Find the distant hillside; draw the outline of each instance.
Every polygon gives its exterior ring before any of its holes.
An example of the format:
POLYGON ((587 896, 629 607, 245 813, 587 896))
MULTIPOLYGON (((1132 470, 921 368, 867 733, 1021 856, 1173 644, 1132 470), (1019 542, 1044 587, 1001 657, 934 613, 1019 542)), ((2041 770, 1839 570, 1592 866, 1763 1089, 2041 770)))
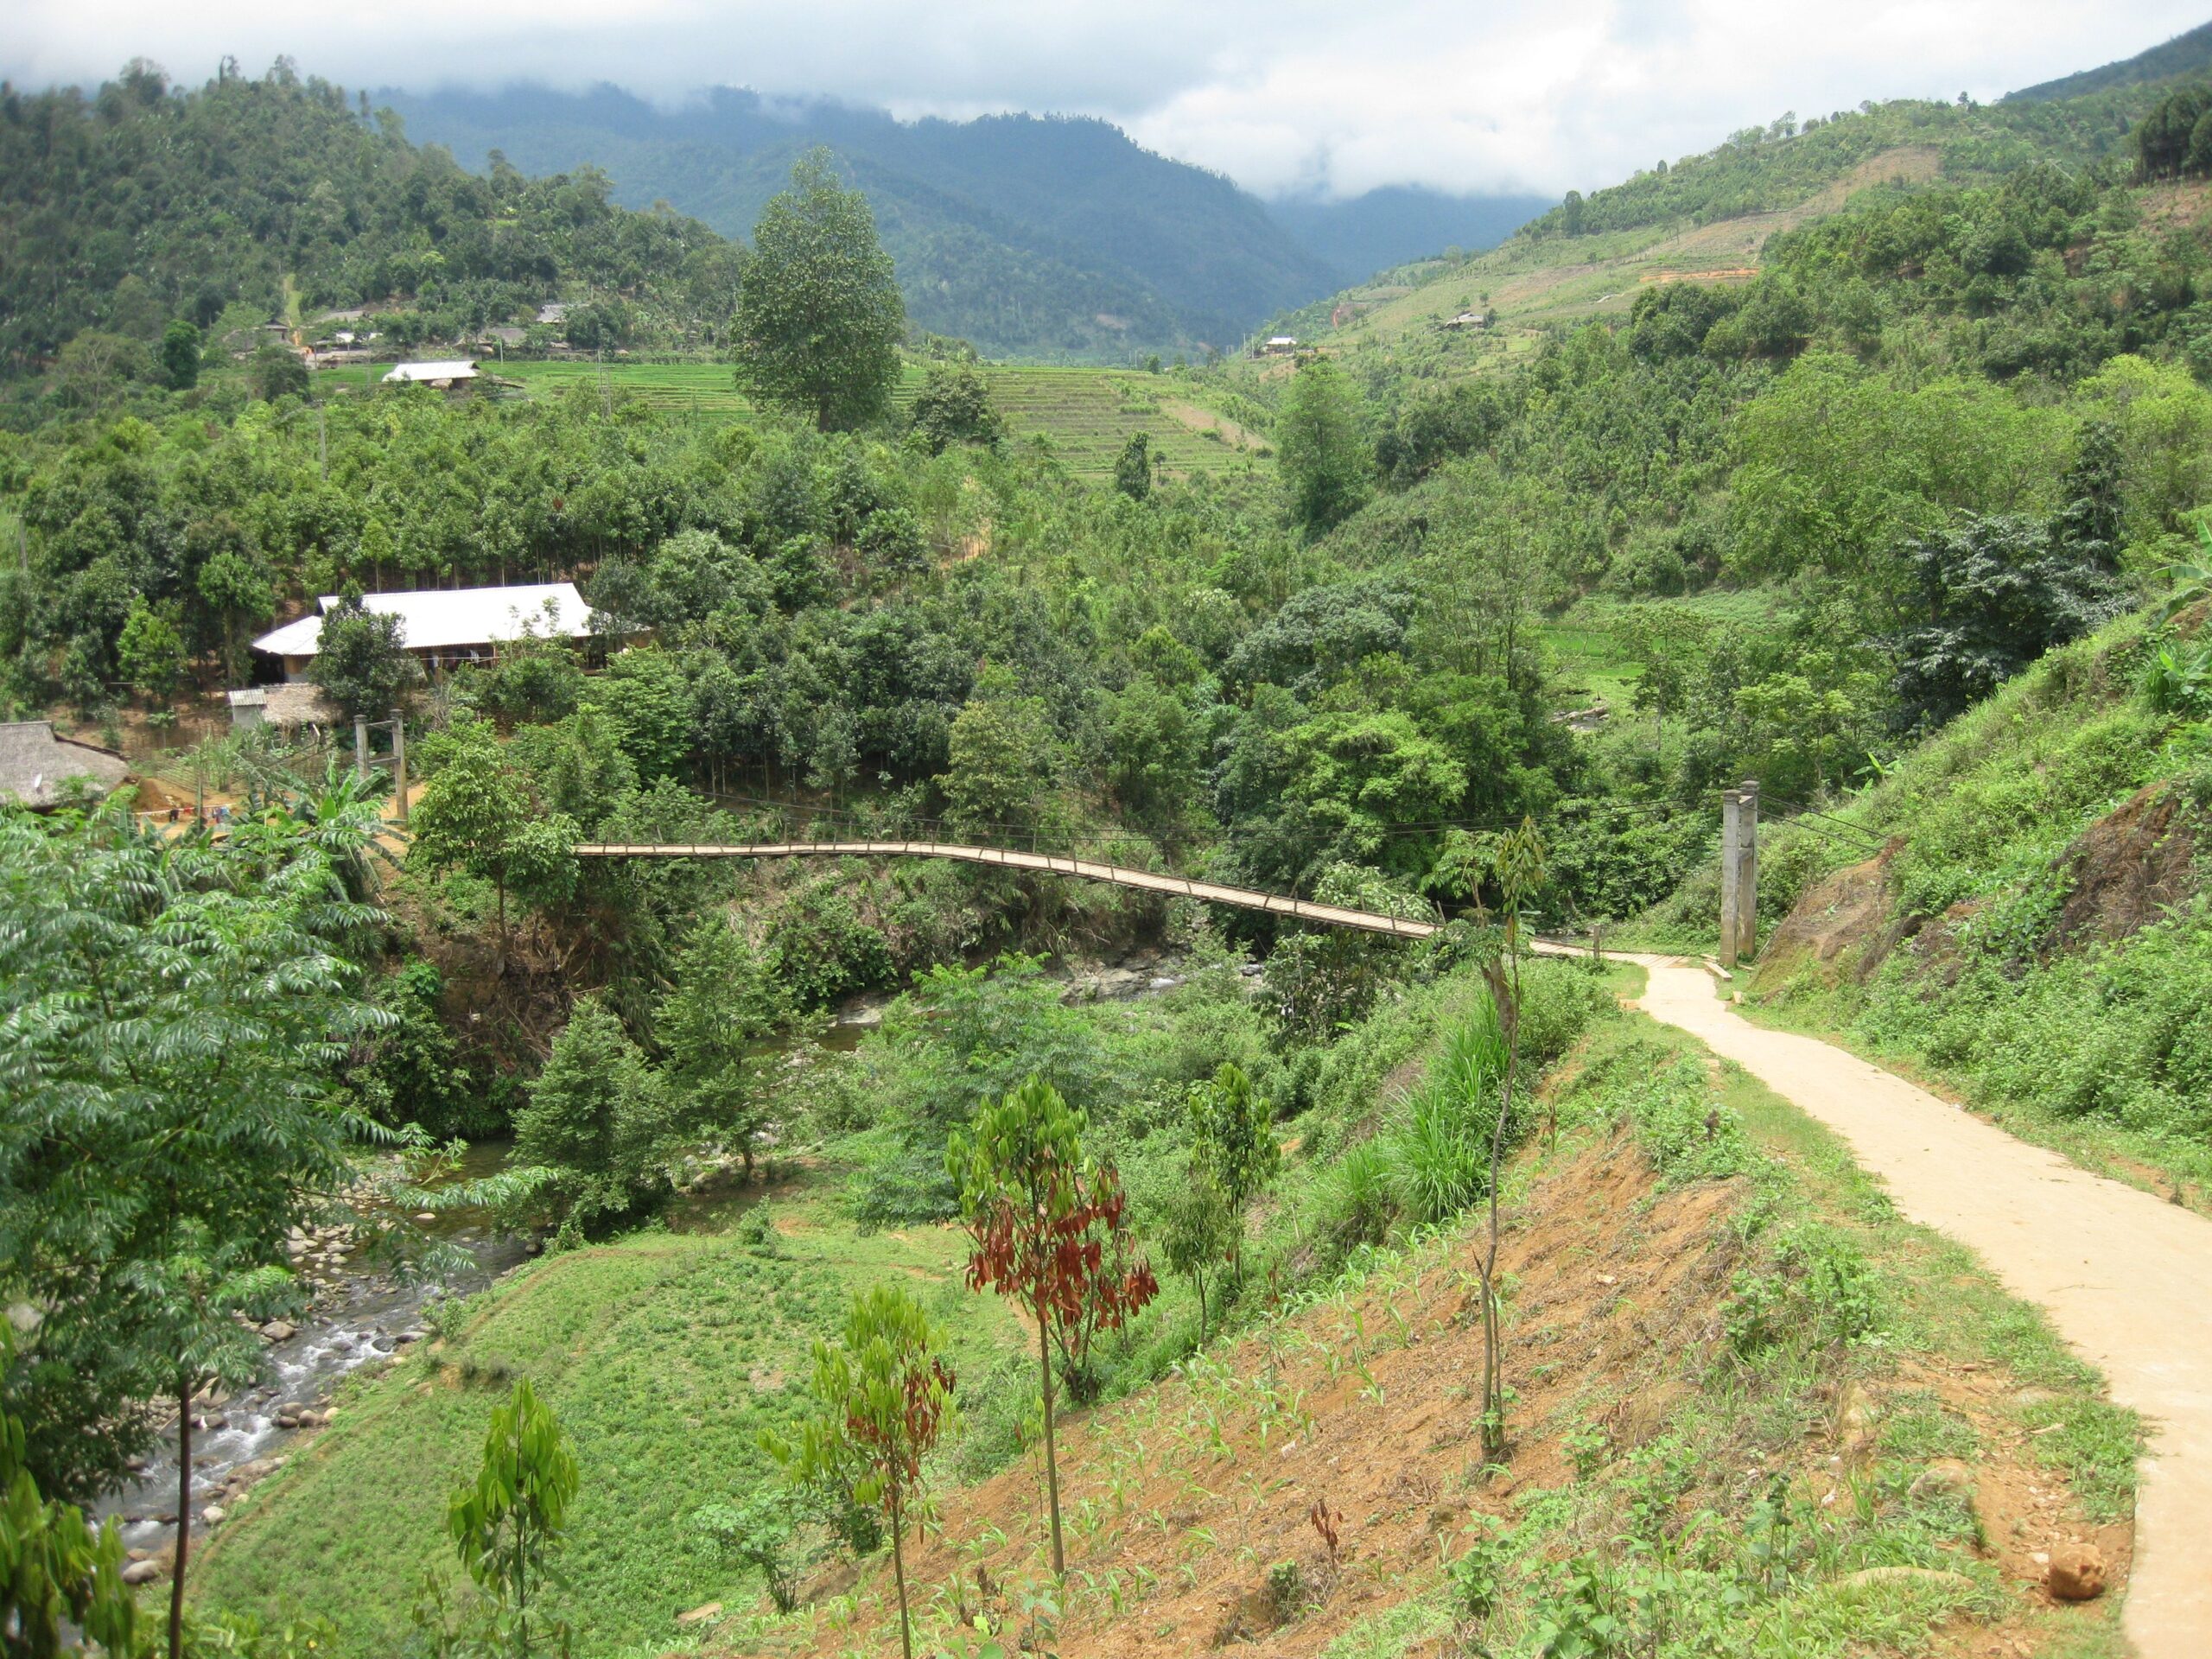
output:
POLYGON ((2212 68, 2212 22, 2208 22, 2130 58, 2012 92, 2003 100, 2007 103, 2044 102, 2073 98, 2101 91, 2144 85, 2212 68))
POLYGON ((841 170, 868 194, 918 326, 967 338, 993 354, 1122 359, 1144 353, 1228 349, 1271 312, 1309 299, 1341 282, 1334 265, 1299 245, 1259 200, 1218 175, 1149 153, 1103 121, 1014 115, 966 122, 898 122, 885 112, 824 102, 772 105, 752 93, 725 89, 669 111, 608 86, 575 95, 518 86, 497 92, 382 92, 378 99, 403 114, 411 136, 448 145, 467 166, 485 168, 495 149, 527 172, 598 166, 612 181, 616 199, 637 207, 662 200, 733 236, 745 235, 801 151, 818 143, 834 150, 841 170))
POLYGON ((1471 251, 1496 246, 1531 219, 1554 206, 1554 198, 1521 194, 1463 196, 1414 187, 1388 187, 1342 200, 1291 199, 1271 202, 1268 211, 1300 243, 1331 266, 1340 284, 1359 282, 1376 272, 1455 247, 1471 251))
POLYGON ((397 297, 458 327, 508 321, 555 296, 622 288, 634 309, 677 317, 727 318, 734 250, 703 225, 668 213, 632 213, 610 203, 605 180, 588 173, 531 180, 507 168, 487 178, 465 174, 442 151, 417 149, 334 86, 280 65, 259 80, 230 73, 196 90, 172 89, 158 70, 137 66, 89 96, 73 88, 0 95, 0 246, 12 251, 0 264, 0 375, 32 370, 83 330, 149 341, 180 315, 207 326, 235 305, 264 319, 292 308, 354 306, 397 297))

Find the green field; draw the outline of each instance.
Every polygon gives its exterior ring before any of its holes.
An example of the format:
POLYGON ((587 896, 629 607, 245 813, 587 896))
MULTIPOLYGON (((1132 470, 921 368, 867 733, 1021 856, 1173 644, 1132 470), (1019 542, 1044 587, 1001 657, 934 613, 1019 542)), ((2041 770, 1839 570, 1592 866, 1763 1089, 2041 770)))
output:
MULTIPOLYGON (((1147 432, 1173 474, 1227 473, 1271 465, 1271 450, 1265 442, 1204 405, 1183 381, 1141 371, 1077 367, 987 365, 982 369, 1014 439, 1045 442, 1073 474, 1094 481, 1109 478, 1115 459, 1134 433, 1147 432)), ((551 395, 575 385, 639 398, 657 410, 708 422, 751 421, 756 412, 754 403, 735 386, 730 365, 716 362, 615 363, 518 360, 494 365, 495 372, 522 384, 533 395, 551 395)), ((924 378, 922 368, 909 365, 894 398, 902 411, 910 405, 924 378)))
MULTIPOLYGON (((583 1476, 564 1555, 580 1651, 602 1654, 645 1645, 652 1652, 678 1635, 674 1616, 708 1599, 749 1605, 758 1587, 749 1570, 725 1559, 691 1519, 703 1504, 741 1502, 769 1471, 760 1431, 790 1428, 802 1407, 812 1342, 838 1328, 851 1291, 886 1278, 908 1281, 952 1337, 955 1370, 978 1376, 1014 1328, 1000 1303, 963 1287, 957 1272, 963 1236, 947 1225, 854 1236, 823 1181, 803 1177, 766 1198, 782 1242, 771 1255, 725 1232, 647 1231, 540 1260, 454 1317, 437 1346, 343 1390, 337 1422, 248 1497, 209 1543, 193 1578, 207 1603, 278 1616, 307 1610, 334 1620, 372 1651, 396 1651, 408 1629, 411 1602, 426 1573, 452 1584, 459 1576, 444 1516, 451 1489, 474 1473, 488 1420, 514 1378, 527 1376, 570 1434, 583 1476)), ((697 1216, 709 1228, 730 1217, 697 1216)))
POLYGON ((1617 719, 1628 713, 1636 683, 1644 665, 1634 637, 1638 613, 1675 610, 1712 626, 1751 626, 1783 624, 1780 598, 1771 591, 1722 589, 1683 597, 1623 601, 1594 595, 1582 600, 1538 628, 1553 664, 1555 696, 1564 707, 1584 707, 1603 699, 1617 719))

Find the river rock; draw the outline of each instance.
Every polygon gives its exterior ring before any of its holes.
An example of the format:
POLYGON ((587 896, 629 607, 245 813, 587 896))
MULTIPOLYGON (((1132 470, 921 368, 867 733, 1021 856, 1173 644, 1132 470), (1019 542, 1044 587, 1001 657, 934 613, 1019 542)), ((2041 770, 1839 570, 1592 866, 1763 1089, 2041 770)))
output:
POLYGON ((122 1582, 126 1586, 137 1586, 151 1583, 162 1577, 162 1569, 159 1563, 151 1560, 142 1560, 130 1562, 123 1568, 120 1575, 122 1582))
POLYGON ((2052 1548, 2045 1582, 2052 1596, 2060 1600, 2076 1602, 2094 1599, 2104 1591, 2106 1578, 2106 1563, 2101 1551, 2093 1544, 2066 1542, 2052 1548))
POLYGON ((290 1322, 281 1319, 272 1319, 261 1326, 261 1333, 268 1341, 281 1342, 289 1339, 297 1334, 298 1327, 290 1322))
POLYGON ((219 1524, 226 1517, 226 1510, 220 1505, 209 1505, 202 1510, 199 1517, 201 1523, 211 1527, 219 1524))

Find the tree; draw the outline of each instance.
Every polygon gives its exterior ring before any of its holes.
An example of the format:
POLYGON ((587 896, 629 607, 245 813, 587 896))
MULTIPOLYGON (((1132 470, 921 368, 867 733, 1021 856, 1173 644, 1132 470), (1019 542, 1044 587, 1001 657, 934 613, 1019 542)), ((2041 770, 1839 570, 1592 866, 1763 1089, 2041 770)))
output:
POLYGON ((420 665, 404 651, 404 624, 397 614, 367 610, 358 590, 349 589, 322 617, 312 671, 313 679, 350 718, 385 718, 396 705, 401 691, 420 682, 420 665))
POLYGON ((309 389, 309 373, 305 362, 295 350, 274 341, 267 341, 257 349, 249 365, 249 378, 256 397, 272 404, 287 396, 306 398, 309 389))
POLYGON ((1316 536, 1333 527, 1362 506, 1372 490, 1373 458, 1363 397, 1332 359, 1316 355, 1301 365, 1293 377, 1277 427, 1277 451, 1289 494, 1293 519, 1316 536))
POLYGON ((629 1215, 665 1197, 671 1189, 670 1166, 678 1145, 667 1088, 614 1014, 594 995, 579 1000, 515 1118, 515 1160, 520 1166, 551 1169, 567 1220, 585 1230, 629 1215))
MULTIPOLYGON (((124 1546, 112 1516, 94 1531, 78 1507, 45 1498, 26 1462, 24 1425, 15 1414, 0 1410, 0 1644, 11 1659, 45 1659, 65 1651, 65 1625, 73 1624, 111 1655, 129 1655, 137 1651, 137 1596, 122 1580, 124 1546)), ((16 1353, 12 1325, 0 1320, 0 1372, 8 1369, 16 1353)))
POLYGON ((438 764, 410 814, 413 852, 434 869, 457 868, 494 884, 501 938, 508 937, 507 898, 512 889, 533 905, 559 902, 573 889, 577 874, 572 848, 579 838, 575 821, 563 813, 543 814, 524 779, 510 766, 495 734, 486 721, 459 720, 428 753, 438 764))
POLYGON ((1142 501, 1147 498, 1153 485, 1154 462, 1151 440, 1147 433, 1141 430, 1131 435, 1116 458, 1114 471, 1114 486, 1131 500, 1142 501))
POLYGON ((910 429, 931 455, 939 454, 955 443, 973 443, 995 451, 1004 437, 1004 422, 991 399, 988 381, 974 365, 963 363, 931 365, 916 397, 910 417, 910 429))
POLYGON ((270 575, 259 560, 240 545, 224 544, 209 553, 200 564, 194 584, 200 597, 217 615, 221 633, 224 672, 234 682, 245 672, 245 628, 268 620, 274 613, 273 585, 270 575))
MULTIPOLYGON (((192 1396, 207 1382, 246 1383, 264 1363, 258 1335, 239 1318, 266 1319, 297 1301, 285 1243, 291 1230, 355 1185, 349 1121, 331 1087, 352 1043, 379 1022, 346 950, 379 918, 349 896, 343 871, 375 832, 373 808, 356 803, 308 825, 275 810, 238 823, 226 841, 165 840, 117 807, 41 819, 0 814, 0 1277, 45 1313, 8 1376, 9 1395, 26 1418, 24 1460, 42 1490, 88 1494, 114 1482, 149 1434, 145 1401, 162 1398, 178 1408, 179 1516, 191 1516, 192 1396)), ((180 1521, 171 1613, 170 1652, 179 1651, 188 1529, 180 1521)))
POLYGON ((529 1379, 517 1381, 509 1402, 493 1413, 477 1478, 454 1491, 448 1508, 448 1529, 465 1570, 494 1599, 501 1623, 510 1625, 512 1655, 525 1659, 531 1650, 529 1622, 532 1598, 541 1593, 550 1573, 550 1560, 565 1530, 568 1507, 581 1484, 577 1463, 554 1413, 537 1401, 529 1379))
POLYGON ((735 1141, 749 1179, 758 1140, 770 1121, 770 1074, 781 1057, 763 1054, 763 1040, 788 1027, 791 1014, 781 987, 746 939, 719 912, 702 918, 675 963, 674 987, 658 1006, 656 1033, 669 1058, 665 1083, 680 1096, 682 1120, 696 1131, 721 1135, 735 1141))
POLYGON ((969 1285, 1018 1299, 1037 1326, 1052 1550, 1055 1575, 1065 1576, 1055 1433, 1052 1351, 1056 1343, 1079 1363, 1096 1331, 1117 1328, 1157 1295, 1158 1283, 1141 1258, 1129 1259, 1125 1200, 1114 1169, 1087 1163, 1080 1146, 1084 1122, 1052 1086, 1035 1076, 977 1115, 971 1134, 957 1131, 949 1138, 946 1166, 959 1192, 963 1220, 972 1243, 967 1274, 969 1285))
POLYGON ((135 599, 118 642, 118 667, 124 677, 143 690, 149 706, 166 703, 184 669, 187 656, 181 636, 165 608, 156 609, 141 596, 135 599))
POLYGON ((2077 637, 2126 607, 2126 593, 2110 559, 2111 543, 2100 537, 2096 499, 2088 495, 2071 504, 2069 526, 2085 540, 2072 546, 2059 540, 2054 525, 2025 515, 1965 516, 1956 528, 1920 539, 1908 551, 1923 611, 1920 621, 1895 636, 1897 723, 1909 730, 1946 722, 2056 645, 2077 637))
POLYGON ((1193 1147, 1184 1184, 1170 1192, 1165 1207, 1162 1243, 1169 1269, 1191 1278, 1198 1300, 1200 1318, 1199 1343, 1203 1347, 1208 1335, 1207 1278, 1226 1262, 1240 1231, 1238 1218, 1207 1160, 1193 1147))
POLYGON ((947 771, 935 780, 949 801, 949 815, 968 833, 982 838, 1033 831, 1050 818, 1060 770, 1059 748, 1048 708, 1040 697, 1016 696, 1010 677, 988 670, 951 725, 947 771))
POLYGON ((770 199, 754 228, 753 256, 744 269, 734 327, 740 383, 770 401, 810 415, 820 430, 850 429, 887 413, 899 368, 897 348, 906 322, 892 261, 878 242, 873 215, 862 194, 841 188, 826 150, 816 149, 793 166, 790 189, 770 199))
POLYGON ((1274 1113, 1268 1103, 1253 1089, 1247 1075, 1236 1064, 1224 1062, 1211 1080, 1192 1090, 1190 1103, 1194 1163, 1202 1166, 1227 1203, 1234 1229, 1229 1247, 1231 1268, 1240 1278, 1243 1212, 1251 1199, 1272 1180, 1281 1167, 1281 1152, 1273 1133, 1274 1113))
POLYGON ((158 356, 164 376, 172 391, 187 391, 196 385, 200 370, 202 356, 202 334, 199 327, 188 319, 178 318, 168 323, 162 335, 158 356))
MULTIPOLYGON (((1484 1344, 1479 1433, 1484 1458, 1495 1459, 1504 1451, 1506 1395, 1503 1380, 1502 1313, 1497 1280, 1501 1175, 1509 1137, 1515 1130, 1515 1098, 1519 1076, 1522 995, 1520 931, 1522 911, 1541 888, 1545 877, 1545 850, 1531 822, 1497 840, 1488 854, 1489 874, 1498 895, 1502 925, 1486 929, 1475 958, 1486 982, 1503 1041, 1504 1064, 1488 1150, 1486 1230, 1477 1262, 1484 1344)), ((1478 1073, 1472 1086, 1487 1087, 1487 1081, 1478 1073)))
POLYGON ((905 1659, 912 1659, 912 1643, 903 1554, 904 1525, 924 1490, 923 1463, 943 1433, 957 1421, 953 1375, 938 1356, 938 1342, 918 1302, 901 1286, 879 1284, 855 1297, 838 1345, 816 1343, 811 1390, 813 1411, 802 1424, 798 1442, 764 1433, 763 1446, 802 1484, 831 1489, 848 1502, 880 1506, 889 1522, 905 1659))

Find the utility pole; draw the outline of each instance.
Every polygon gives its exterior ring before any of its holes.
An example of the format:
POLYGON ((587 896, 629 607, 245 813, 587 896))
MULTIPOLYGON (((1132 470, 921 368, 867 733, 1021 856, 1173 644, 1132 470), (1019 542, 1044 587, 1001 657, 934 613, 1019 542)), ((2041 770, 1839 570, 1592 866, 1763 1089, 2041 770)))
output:
POLYGON ((328 474, 327 431, 327 410, 318 404, 318 445, 321 478, 327 482, 328 474))
POLYGON ((393 747, 393 769, 397 823, 404 829, 408 823, 409 810, 404 710, 395 707, 392 715, 393 747))
POLYGON ((353 722, 354 729, 355 768, 358 779, 365 781, 368 774, 369 755, 368 723, 365 717, 357 715, 353 722))
POLYGON ((1756 779, 1744 781, 1738 792, 1737 868, 1737 926, 1735 956, 1746 962, 1756 958, 1758 945, 1758 906, 1757 899, 1758 805, 1759 785, 1756 779))
POLYGON ((1732 967, 1737 961, 1739 931, 1739 893, 1738 890, 1740 804, 1737 790, 1723 790, 1721 797, 1722 821, 1720 858, 1721 890, 1719 958, 1723 967, 1732 967))

